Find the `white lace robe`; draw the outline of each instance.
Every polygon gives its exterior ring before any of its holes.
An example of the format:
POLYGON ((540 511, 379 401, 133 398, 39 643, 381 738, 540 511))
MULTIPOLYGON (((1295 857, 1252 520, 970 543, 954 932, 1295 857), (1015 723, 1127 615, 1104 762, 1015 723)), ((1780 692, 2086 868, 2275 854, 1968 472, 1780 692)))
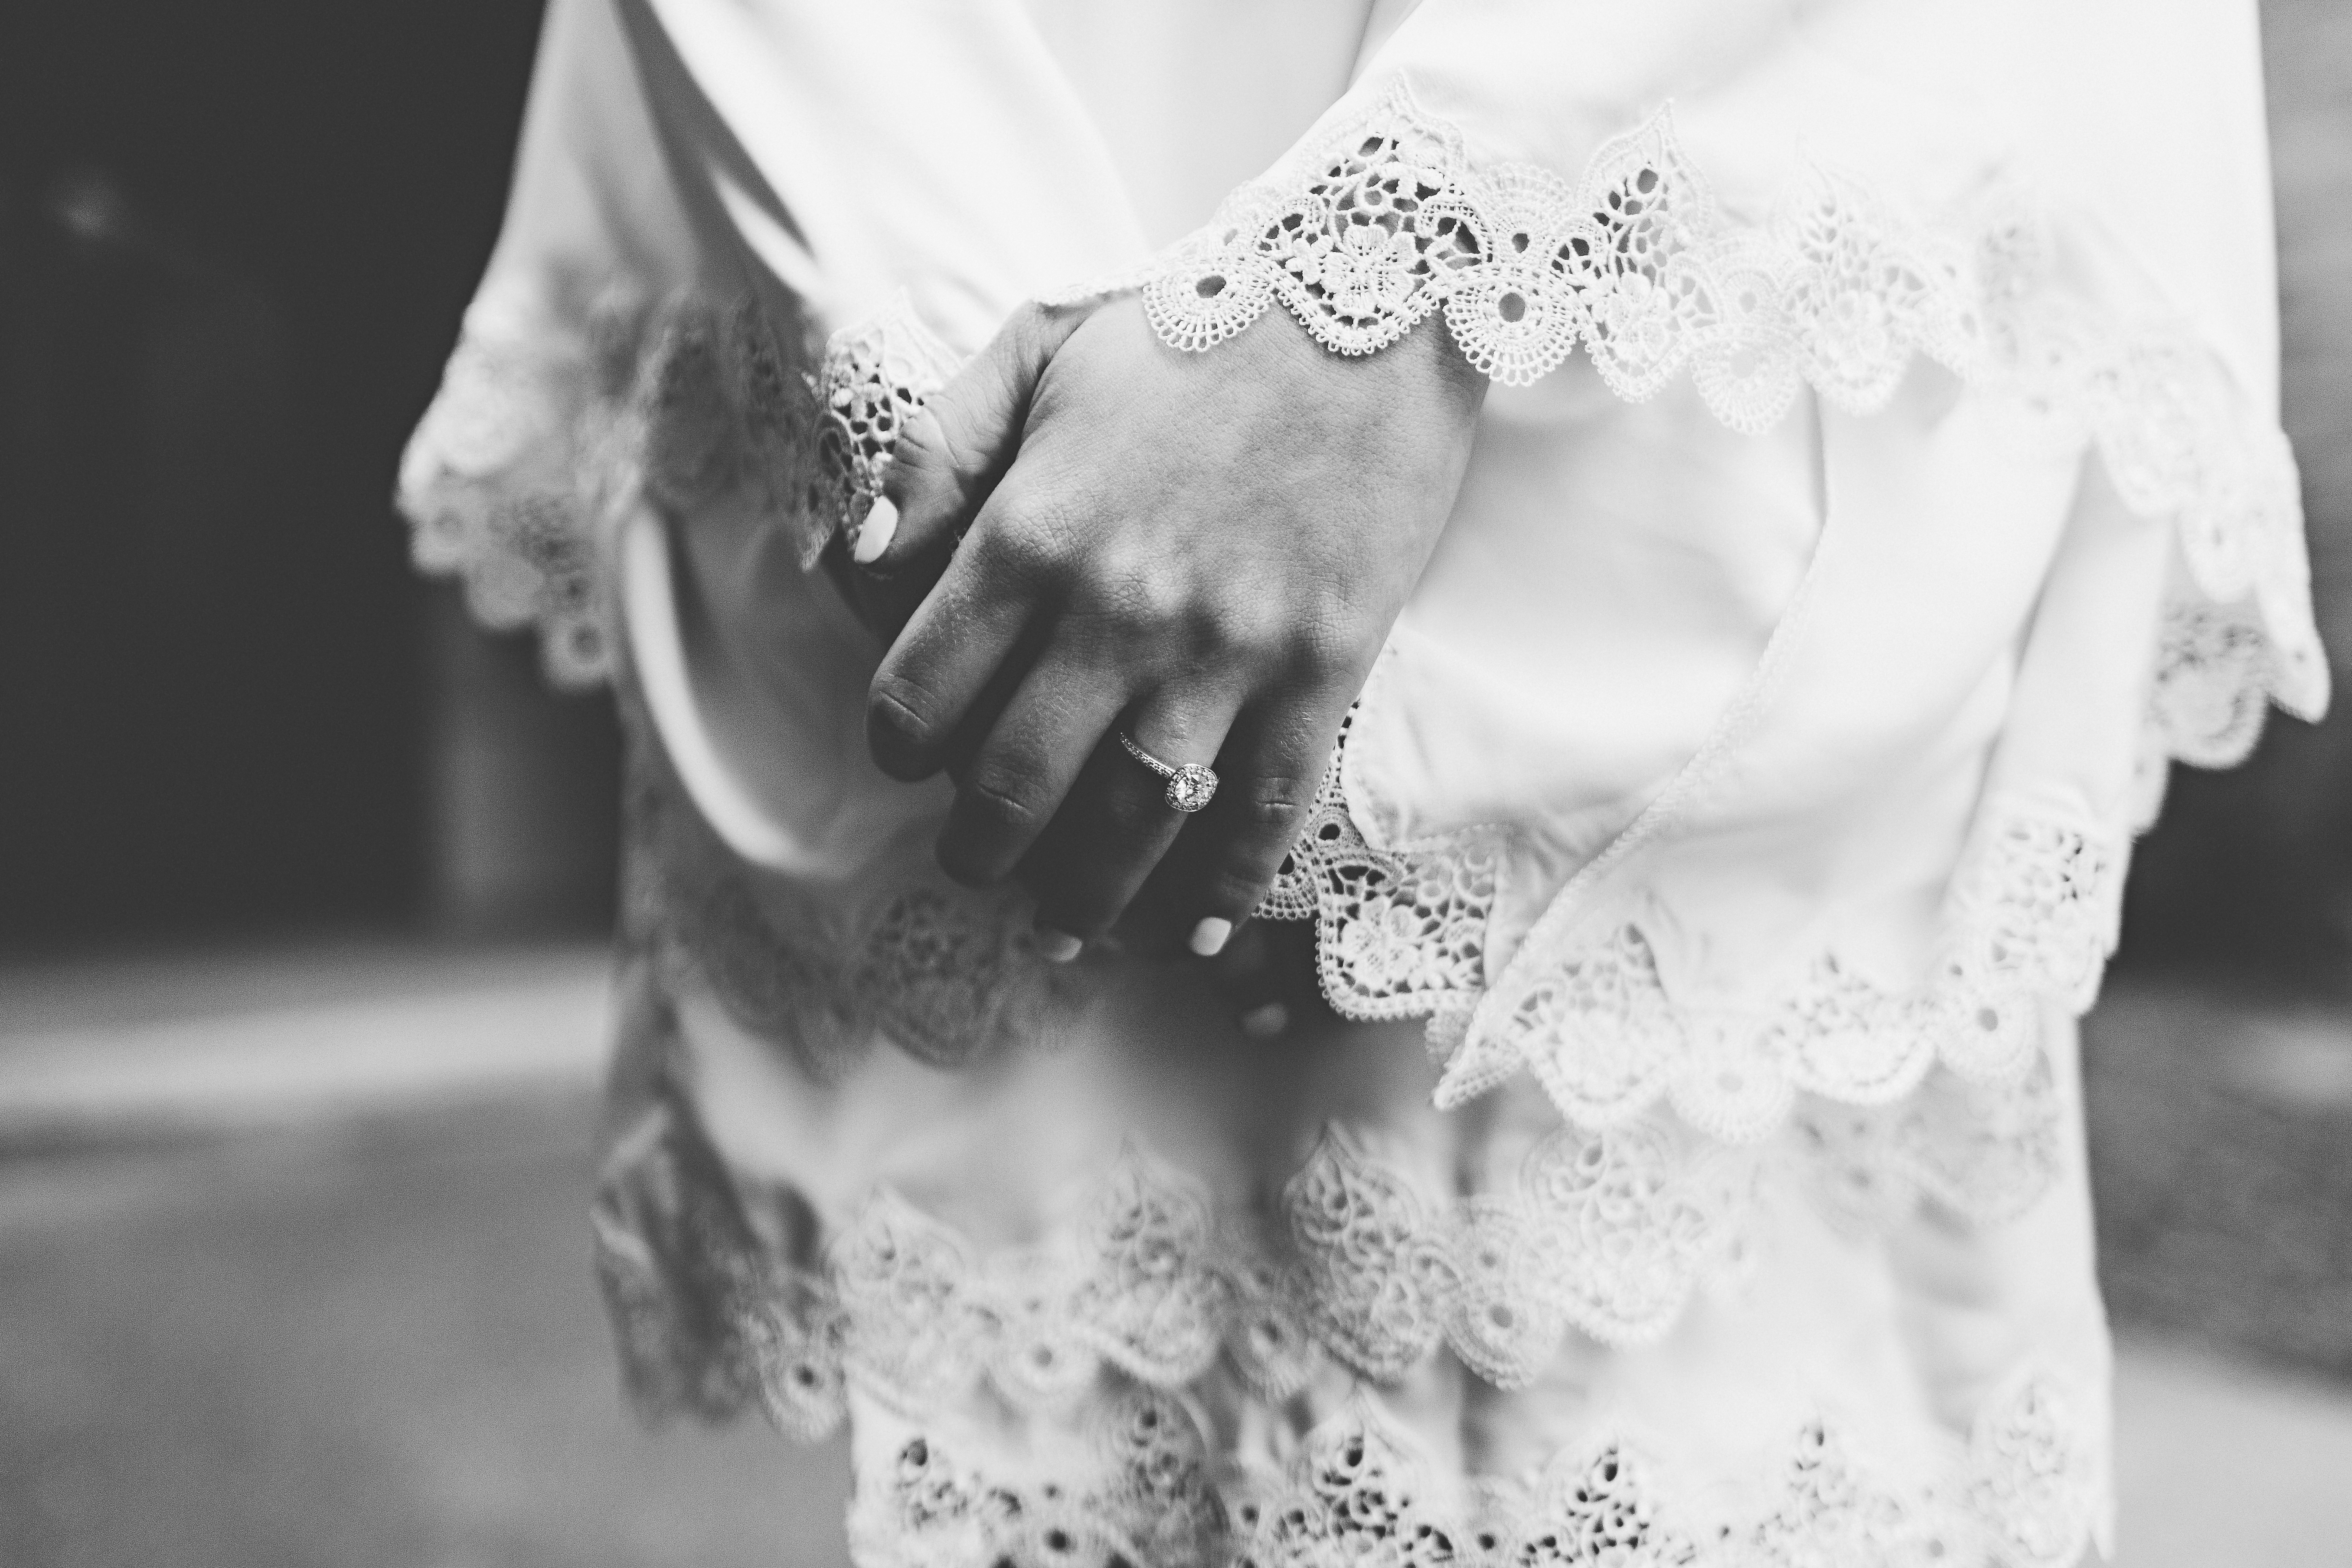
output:
POLYGON ((2277 429, 2270 232, 2252 6, 2242 0, 1780 1, 1386 0, 553 0, 506 232, 401 479, 422 564, 460 574, 486 619, 538 625, 557 680, 613 680, 633 738, 621 1063, 596 1224, 628 1383, 649 1413, 760 1410, 799 1436, 854 1426, 853 1550, 875 1564, 2069 1563, 2107 1536, 2107 1342, 2093 1277, 2074 1029, 2111 947, 2130 836, 2154 816, 2169 761, 2238 761, 2272 700, 2309 715, 2325 704, 2292 463, 2277 429), (878 653, 807 565, 874 495, 898 425, 1020 300, 1135 289, 1172 350, 1206 353, 1253 321, 1360 354, 1434 323, 1496 380, 1456 511, 1370 684, 1266 916, 1310 922, 1336 1024, 1250 1043, 1186 967, 1099 952, 1065 972, 1035 959, 1020 897, 956 889, 929 863, 947 788, 887 784, 863 752, 862 693, 878 653))

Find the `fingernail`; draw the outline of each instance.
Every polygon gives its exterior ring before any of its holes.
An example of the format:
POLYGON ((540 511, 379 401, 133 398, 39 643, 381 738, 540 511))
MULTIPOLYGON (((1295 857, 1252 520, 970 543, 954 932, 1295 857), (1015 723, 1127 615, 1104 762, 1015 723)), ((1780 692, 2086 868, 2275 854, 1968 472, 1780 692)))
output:
POLYGON ((1041 927, 1034 932, 1039 953, 1049 962, 1059 964, 1069 963, 1077 957, 1084 946, 1082 939, 1066 932, 1041 927))
POLYGON ((1189 939, 1190 949, 1195 954, 1203 958, 1213 957, 1223 951, 1232 934, 1233 925, 1230 921, 1216 917, 1207 917, 1200 921, 1193 929, 1189 939))
POLYGON ((1256 1040, 1266 1040, 1277 1037, 1286 1031, 1290 1020, 1287 1007, 1278 1000, 1264 1004, 1242 1015, 1238 1022, 1242 1031, 1247 1037, 1256 1040))
POLYGON ((898 509, 886 495, 875 499, 858 531, 853 546, 853 560, 859 564, 870 564, 883 554, 895 536, 899 520, 898 509))

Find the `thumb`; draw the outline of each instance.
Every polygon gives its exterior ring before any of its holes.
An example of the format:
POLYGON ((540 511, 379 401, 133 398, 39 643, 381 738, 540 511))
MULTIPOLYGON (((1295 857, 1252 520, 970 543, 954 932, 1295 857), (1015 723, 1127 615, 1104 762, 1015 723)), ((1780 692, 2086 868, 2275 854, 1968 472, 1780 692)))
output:
POLYGON ((1017 309, 988 345, 908 419, 900 431, 883 488, 853 541, 852 561, 869 580, 913 579, 925 584, 940 573, 954 544, 1013 458, 1037 381, 1059 347, 1088 313, 1083 310, 1026 304, 1017 309))

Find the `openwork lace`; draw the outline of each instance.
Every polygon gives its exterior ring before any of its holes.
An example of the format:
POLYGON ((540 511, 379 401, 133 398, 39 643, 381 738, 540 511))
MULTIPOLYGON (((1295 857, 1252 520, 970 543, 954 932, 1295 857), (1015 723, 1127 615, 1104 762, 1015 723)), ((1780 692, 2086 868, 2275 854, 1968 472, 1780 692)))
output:
POLYGON ((1962 1082, 2004 1089, 2021 1084, 2040 1058, 2042 1001, 2087 1011, 2116 934, 2126 855, 2117 835, 2025 802, 1990 802, 1948 890, 1944 934, 1930 985, 1915 992, 1888 991, 1824 950, 1778 991, 1738 1007, 1696 1005, 1676 996, 1662 973, 1650 927, 1665 925, 1637 910, 1552 954, 1507 1002, 1489 995, 1486 950, 1505 846, 1499 832, 1475 829, 1396 851, 1370 847, 1349 812, 1344 784, 1351 713, 1298 840, 1257 913, 1264 918, 1315 921, 1320 982, 1335 1010, 1355 1018, 1428 1016, 1433 1053, 1445 1064, 1436 1101, 1452 1109, 1528 1069, 1570 1122, 1591 1129, 1622 1125, 1666 1099, 1690 1125, 1721 1141, 1753 1142, 1780 1127, 1803 1094, 1851 1105, 1882 1105, 1915 1092, 1940 1063, 1962 1082))
POLYGON ((956 357, 924 326, 903 290, 877 315, 835 334, 828 343, 814 385, 824 416, 818 448, 824 484, 837 500, 830 509, 811 508, 800 540, 803 567, 812 563, 835 531, 856 529, 882 491, 898 437, 907 422, 955 372, 956 357))
POLYGON ((1481 1003, 1498 1022, 1490 1029, 1473 1028, 1449 1061, 1436 1094, 1442 1107, 1461 1104, 1525 1067, 1570 1120, 1587 1126, 1612 1126, 1665 1097, 1691 1124, 1726 1141, 1749 1141, 1781 1124, 1798 1092, 1851 1104, 1882 1104, 1912 1092, 1938 1062, 1966 1082, 1996 1087, 2019 1083, 2039 1058, 2040 1006, 2045 999, 2086 1011, 2115 936, 2124 865, 2123 847, 2097 827, 1997 805, 1957 868, 1947 901, 1945 938, 1931 985, 1917 993, 1887 992, 1825 952, 1774 1000, 1733 1010, 1681 1005, 1672 994, 1642 921, 1631 917, 1546 958, 1513 993, 1481 1003))
POLYGON ((2311 620, 2295 467, 2281 433, 2252 418, 2217 356, 2180 331, 2126 330, 2053 288, 2051 247, 2042 226, 2012 202, 1952 236, 1928 229, 1843 174, 1815 167, 1761 226, 1732 220, 1677 141, 1669 110, 1601 146, 1574 185, 1537 165, 1474 166, 1458 131, 1422 110, 1402 80, 1313 153, 1234 193, 1210 224, 1136 272, 1064 292, 1067 301, 1138 287, 1155 330, 1173 348, 1203 352, 1238 333, 1277 300, 1322 344, 1345 355, 1378 352, 1441 310, 1462 353, 1496 381, 1521 385, 1549 374, 1582 344, 1606 384, 1629 400, 1648 397, 1685 369, 1709 408, 1734 429, 1758 431, 1779 421, 1805 385, 1836 407, 1863 415, 1882 407, 1922 353, 1969 380, 2018 395, 2080 426, 2135 512, 2175 519, 2198 589, 2220 605, 2252 595, 2274 653, 2262 672, 2280 703, 2308 718, 2326 706, 2326 671, 2311 620))
POLYGON ((608 590, 614 535, 631 505, 646 500, 681 518, 723 506, 743 506, 809 533, 808 512, 837 517, 843 488, 817 464, 819 426, 801 322, 779 320, 751 300, 715 300, 688 292, 658 302, 616 292, 595 300, 565 332, 507 339, 469 332, 447 362, 441 388, 411 439, 402 464, 397 503, 413 523, 412 548, 419 569, 461 579, 475 614, 493 627, 537 626, 551 679, 578 689, 609 679, 614 666, 614 609, 608 590))
POLYGON ((1856 1234, 1910 1221, 1927 1199, 1962 1221, 2004 1219, 2039 1196, 2058 1170, 2060 1115, 2045 1068, 2022 1091, 1996 1096, 1942 1075, 1897 1107, 1807 1106, 1790 1138, 1768 1151, 1727 1149, 1660 1117, 1600 1133, 1562 1126, 1530 1143, 1498 1182, 1463 1196, 1432 1190, 1343 1124, 1328 1125, 1271 1208, 1220 1206, 1199 1180, 1132 1148, 1072 1207, 1076 1217, 1037 1246, 984 1254, 950 1227, 884 1190, 829 1238, 795 1200, 758 1223, 684 1108, 662 1107, 611 1159, 600 1195, 600 1265, 640 1404, 654 1415, 762 1408, 789 1434, 820 1437, 842 1419, 851 1384, 908 1412, 952 1406, 977 1397, 1042 1415, 1089 1405, 1121 1380, 1174 1392, 1221 1371, 1271 1406, 1290 1399, 1328 1364, 1393 1384, 1443 1349, 1496 1387, 1525 1387, 1554 1361, 1570 1329, 1618 1347, 1658 1340, 1703 1286, 1736 1291, 1754 1261, 1769 1193, 1812 1196, 1856 1234))
POLYGON ((578 329, 552 340, 507 342, 469 333, 447 361, 441 388, 412 438, 403 463, 398 503, 413 523, 413 554, 421 571, 460 578, 476 616, 493 628, 538 627, 550 679, 568 689, 595 685, 612 675, 613 610, 607 591, 613 535, 629 505, 643 500, 682 520, 725 507, 746 507, 786 532, 804 570, 841 531, 856 527, 880 491, 902 423, 953 373, 954 356, 917 319, 903 293, 875 316, 835 335, 817 355, 798 321, 779 321, 751 299, 719 300, 688 292, 653 305, 628 296, 607 297, 584 312, 578 329))
POLYGON ((588 354, 562 362, 470 338, 460 343, 446 368, 441 390, 412 438, 402 469, 399 502, 412 521, 411 546, 415 565, 425 573, 459 577, 475 616, 496 629, 538 626, 547 674, 559 687, 578 688, 598 682, 610 672, 609 634, 597 522, 608 504, 609 474, 574 456, 605 447, 614 409, 594 397, 596 364, 588 354))
POLYGON ((1351 707, 1298 838, 1256 911, 1261 918, 1317 922, 1318 975, 1327 996, 1351 1018, 1381 1019, 1430 1016, 1448 1020, 1463 1016, 1486 985, 1486 931, 1497 895, 1506 843, 1496 830, 1473 830, 1396 850, 1373 847, 1359 829, 1346 802, 1342 775, 1347 748, 1360 709, 1351 707))
POLYGON ((1118 1565, 1324 1568, 1370 1563, 1388 1568, 2071 1568, 2090 1543, 2099 1488, 2078 1414, 2057 1375, 2028 1370, 1988 1400, 1965 1443, 1952 1442, 1932 1479, 1902 1484, 1880 1473, 1866 1438, 1827 1415, 1802 1421, 1759 1467, 1771 1479, 1759 1495, 1726 1508, 1690 1467, 1653 1452, 1637 1429, 1597 1435, 1559 1452, 1534 1474, 1459 1484, 1370 1399, 1360 1397, 1307 1433, 1287 1462, 1218 1485, 1198 1428, 1181 1405, 1149 1390, 1134 1390, 1096 1415, 1074 1475, 1045 1480, 992 1473, 929 1434, 905 1437, 887 1471, 860 1486, 849 1517, 853 1552, 865 1568, 1113 1568, 1118 1565))

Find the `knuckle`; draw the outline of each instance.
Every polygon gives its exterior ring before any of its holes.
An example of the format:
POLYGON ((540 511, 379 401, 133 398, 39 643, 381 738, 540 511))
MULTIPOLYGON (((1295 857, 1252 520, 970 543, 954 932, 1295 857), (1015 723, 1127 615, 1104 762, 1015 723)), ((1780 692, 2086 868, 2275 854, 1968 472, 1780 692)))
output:
POLYGON ((951 819, 938 846, 938 861, 950 878, 967 886, 990 887, 1006 879, 1023 849, 1047 815, 1028 774, 984 762, 977 765, 960 788, 951 819))
POLYGON ((1197 647, 1202 640, 1203 623, 1211 619, 1204 606, 1171 573, 1144 569, 1124 573, 1119 597, 1129 618, 1138 628, 1163 642, 1197 647))
POLYGON ((869 744, 886 769, 894 763, 912 764, 928 756, 941 740, 940 722, 930 714, 929 695, 903 679, 885 675, 877 678, 869 691, 866 718, 869 744))
POLYGON ((1203 634, 1215 649, 1252 665, 1278 662, 1291 634, 1287 617, 1263 595, 1255 593, 1226 595, 1212 607, 1203 634))
POLYGON ((1045 815, 1028 774, 986 763, 975 768, 961 792, 965 810, 977 823, 989 829, 1015 832, 1036 826, 1045 815))
POLYGON ((1361 658, 1361 637, 1335 617, 1313 616, 1305 618, 1291 628, 1286 639, 1293 666, 1312 680, 1336 679, 1352 670, 1361 658))
POLYGON ((1024 358, 1035 353, 1039 347, 1050 339, 1055 318, 1054 310, 1031 300, 1016 307, 1007 318, 1003 330, 1012 342, 1019 346, 1024 358))
MULTIPOLYGON (((1317 784, 1297 777, 1263 777, 1253 782, 1247 793, 1248 827, 1255 833, 1278 836, 1297 829, 1312 801, 1317 784)), ((1288 848, 1287 838, 1284 838, 1282 847, 1288 848)))
POLYGON ((1067 580, 1075 565, 1076 534, 1066 509, 1048 502, 1028 500, 1009 503, 992 515, 981 542, 989 564, 1021 582, 1055 583, 1067 580))

